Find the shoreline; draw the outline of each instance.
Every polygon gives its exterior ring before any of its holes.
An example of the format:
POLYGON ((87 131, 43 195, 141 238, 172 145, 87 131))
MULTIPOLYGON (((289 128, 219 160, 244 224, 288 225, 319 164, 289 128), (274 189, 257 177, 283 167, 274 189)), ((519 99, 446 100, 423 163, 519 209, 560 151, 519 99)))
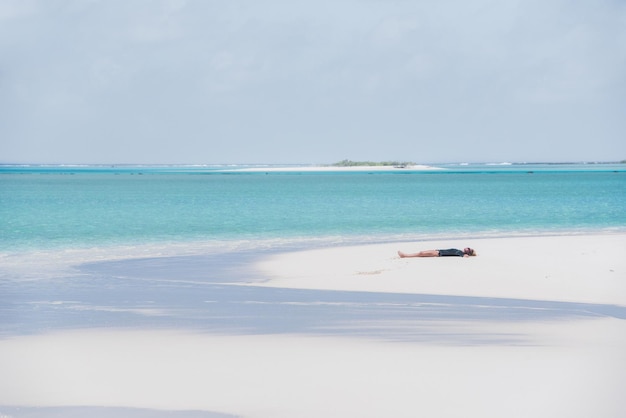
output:
POLYGON ((145 243, 129 242, 110 242, 97 246, 90 243, 74 244, 66 244, 44 247, 26 247, 0 250, 0 267, 3 260, 24 255, 57 257, 62 254, 74 254, 89 262, 92 256, 94 261, 106 260, 109 256, 113 260, 124 258, 171 256, 198 254, 215 251, 226 252, 245 250, 258 250, 264 252, 286 252, 322 248, 330 248, 361 245, 375 245, 380 244, 449 241, 453 242, 466 240, 525 238, 570 237, 597 235, 613 236, 626 234, 626 227, 611 227, 601 228, 593 227, 580 229, 546 230, 476 231, 459 234, 454 232, 393 234, 385 233, 374 235, 340 235, 275 237, 258 239, 243 237, 228 239, 218 238, 214 239, 158 240, 145 243))
MULTIPOLYGON (((406 291, 397 280, 372 285, 372 280, 355 280, 345 268, 340 272, 343 276, 332 284, 330 280, 312 280, 292 269, 300 262, 293 259, 317 257, 316 264, 307 270, 326 277, 337 277, 334 271, 320 271, 319 266, 343 265, 337 258, 347 257, 361 276, 380 276, 384 280, 398 278, 403 262, 410 271, 404 273, 437 274, 431 268, 433 260, 398 258, 397 250, 408 252, 428 249, 473 246, 478 250, 477 266, 469 271, 449 271, 453 274, 472 274, 473 279, 478 279, 478 268, 489 272, 490 266, 481 261, 487 256, 497 261, 499 269, 507 263, 500 247, 514 245, 525 251, 535 243, 542 244, 537 247, 548 255, 557 247, 571 246, 575 257, 569 260, 563 252, 555 256, 556 264, 542 258, 533 273, 536 277, 547 265, 554 271, 560 257, 574 266, 568 270, 576 276, 584 269, 578 268, 583 260, 575 260, 578 249, 588 246, 598 252, 608 242, 612 247, 602 260, 592 260, 595 264, 603 262, 608 265, 619 263, 619 269, 609 276, 626 275, 624 262, 620 263, 620 251, 626 251, 626 230, 584 230, 559 231, 537 231, 502 233, 469 233, 465 236, 439 235, 395 237, 296 237, 284 239, 213 241, 195 240, 191 241, 157 242, 141 245, 133 244, 39 249, 24 251, 0 252, 0 277, 10 280, 48 280, 60 275, 67 277, 75 275, 82 265, 94 264, 120 263, 151 259, 164 261, 182 257, 222 256, 225 261, 237 259, 241 253, 254 253, 257 260, 250 267, 259 277, 250 283, 266 282, 262 286, 284 287, 297 289, 352 290, 351 285, 370 291, 406 291), (368 260, 360 261, 355 252, 366 252, 368 260), (489 252, 483 254, 481 243, 488 245, 489 252), (357 267, 363 262, 372 268, 357 267), (286 280, 286 275, 293 275, 294 279, 286 280), (541 243, 554 242, 549 247, 541 243), (374 259, 378 264, 372 266, 374 259)), ((537 262, 535 253, 528 263, 517 253, 515 275, 519 281, 532 264, 537 262)), ((418 287, 407 282, 409 293, 415 293, 418 287)), ((565 265, 559 269, 562 275, 568 271, 565 265)), ((433 290, 433 286, 427 286, 424 291, 433 290)), ((480 296, 476 291, 470 294, 480 296)))

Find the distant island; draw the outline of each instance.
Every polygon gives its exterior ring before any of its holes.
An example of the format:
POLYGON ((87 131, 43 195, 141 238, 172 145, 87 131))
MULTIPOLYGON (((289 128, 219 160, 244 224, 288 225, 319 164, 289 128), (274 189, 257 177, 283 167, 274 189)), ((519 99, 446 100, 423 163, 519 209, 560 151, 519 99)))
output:
POLYGON ((335 163, 330 166, 335 167, 352 167, 375 166, 379 167, 381 166, 388 167, 403 168, 409 166, 414 166, 418 164, 411 162, 385 161, 381 162, 361 161, 352 161, 346 159, 335 163))

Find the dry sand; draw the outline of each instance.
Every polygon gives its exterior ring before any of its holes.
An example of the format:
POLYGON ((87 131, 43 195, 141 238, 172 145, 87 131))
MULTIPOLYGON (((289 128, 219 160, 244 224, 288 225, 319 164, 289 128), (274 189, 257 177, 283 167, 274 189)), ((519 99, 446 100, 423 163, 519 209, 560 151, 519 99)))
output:
POLYGON ((278 287, 453 295, 564 301, 626 305, 626 234, 603 234, 599 235, 582 235, 472 239, 460 241, 434 241, 380 244, 322 249, 276 255, 265 260, 257 266, 271 279, 265 285, 278 287), (398 258, 397 250, 409 253, 424 250, 456 247, 461 249, 468 246, 474 248, 479 255, 475 257, 398 258))
POLYGON ((593 304, 596 314, 521 321, 499 318, 496 312, 473 320, 439 320, 429 325, 434 332, 452 328, 470 334, 519 335, 518 343, 477 342, 472 338, 454 343, 430 340, 391 342, 371 336, 311 335, 222 335, 164 330, 125 331, 113 329, 79 330, 0 339, 0 417, 51 416, 52 409, 10 408, 6 406, 39 407, 92 406, 92 416, 120 416, 117 407, 175 411, 200 410, 246 417, 514 417, 622 418, 626 407, 623 390, 626 385, 626 256, 626 236, 622 234, 470 240, 463 242, 430 242, 341 247, 275 255, 259 263, 257 268, 270 278, 263 286, 488 297, 500 299, 502 305, 525 299, 593 304), (399 259, 395 253, 399 248, 406 251, 470 245, 480 253, 474 258, 399 259))

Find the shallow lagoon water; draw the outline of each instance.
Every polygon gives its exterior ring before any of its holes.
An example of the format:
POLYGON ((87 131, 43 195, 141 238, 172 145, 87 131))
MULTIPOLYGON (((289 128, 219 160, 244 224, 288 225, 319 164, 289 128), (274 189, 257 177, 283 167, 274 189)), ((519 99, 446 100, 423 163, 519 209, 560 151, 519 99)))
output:
POLYGON ((489 166, 479 165, 427 171, 363 172, 267 172, 246 172, 201 168, 107 167, 3 168, 0 174, 0 252, 46 249, 198 241, 336 239, 355 242, 397 239, 421 239, 431 236, 496 235, 625 229, 626 223, 626 171, 623 165, 553 165, 489 166))

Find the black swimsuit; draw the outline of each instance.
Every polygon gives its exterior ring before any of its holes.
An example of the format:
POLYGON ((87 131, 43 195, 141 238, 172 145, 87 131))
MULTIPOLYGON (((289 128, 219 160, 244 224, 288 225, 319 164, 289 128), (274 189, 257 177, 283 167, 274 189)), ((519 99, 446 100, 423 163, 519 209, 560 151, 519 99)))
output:
POLYGON ((465 255, 463 251, 456 249, 446 249, 442 250, 438 250, 439 254, 439 257, 453 256, 457 256, 462 257, 465 255))

